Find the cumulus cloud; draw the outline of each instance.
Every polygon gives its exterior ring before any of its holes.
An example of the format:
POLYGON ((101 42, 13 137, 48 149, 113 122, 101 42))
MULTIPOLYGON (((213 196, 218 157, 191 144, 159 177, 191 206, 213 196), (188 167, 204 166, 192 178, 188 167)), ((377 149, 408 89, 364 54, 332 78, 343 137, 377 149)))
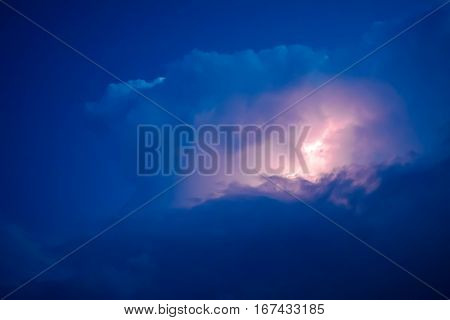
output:
POLYGON ((327 60, 326 54, 301 45, 281 46, 256 52, 252 50, 247 50, 229 54, 225 53, 194 51, 169 66, 167 76, 167 81, 164 87, 164 94, 170 98, 171 103, 178 104, 191 114, 193 110, 197 113, 206 111, 217 110, 223 111, 227 101, 240 98, 250 97, 291 85, 307 75, 318 71, 327 60))
POLYGON ((162 83, 166 79, 163 77, 159 77, 150 82, 141 79, 131 80, 126 83, 111 83, 106 89, 104 96, 97 102, 90 102, 86 104, 86 110, 90 113, 101 115, 110 113, 114 114, 122 112, 127 106, 130 107, 137 98, 136 93, 132 90, 133 88, 137 90, 144 91, 162 83))
MULTIPOLYGON (((320 183, 340 170, 347 172, 350 167, 368 168, 408 162, 417 155, 438 151, 449 136, 448 91, 444 88, 449 81, 448 65, 442 63, 450 52, 447 39, 449 32, 448 14, 439 13, 432 20, 425 22, 356 68, 322 89, 275 120, 279 124, 308 125, 312 127, 302 150, 313 177, 300 177, 320 183)), ((232 53, 208 52, 196 50, 169 64, 163 77, 151 81, 137 80, 129 83, 193 126, 204 124, 262 124, 276 114, 308 94, 321 83, 340 70, 334 67, 348 60, 337 52, 316 50, 302 45, 288 45, 259 51, 245 50, 232 53)), ((157 124, 177 122, 121 84, 111 84, 99 101, 87 104, 88 112, 116 134, 123 154, 134 155, 129 146, 135 145, 135 126, 140 123, 157 124)), ((181 194, 195 203, 225 195, 232 185, 259 186, 258 179, 236 173, 234 177, 226 177, 221 174, 211 177, 194 177, 181 194)), ((376 22, 355 52, 368 52, 372 47, 393 35, 414 19, 376 22)), ((285 172, 280 176, 299 178, 300 172, 285 172)), ((135 160, 130 158, 126 165, 134 170, 135 160)))
MULTIPOLYGON (((185 56, 181 59, 170 64, 165 75, 150 82, 142 80, 133 80, 128 83, 148 95, 169 110, 191 124, 201 113, 216 112, 226 112, 227 102, 233 99, 254 97, 266 92, 281 88, 285 88, 308 75, 318 71, 327 60, 326 54, 315 51, 308 47, 299 45, 281 46, 256 52, 252 50, 247 50, 228 54, 195 50, 185 56)), ((88 112, 105 114, 110 113, 124 112, 123 119, 130 121, 146 121, 150 123, 159 123, 154 119, 161 117, 161 111, 151 107, 147 100, 137 97, 125 84, 110 84, 100 101, 88 103, 86 107, 88 112)))
MULTIPOLYGON (((129 83, 194 126, 204 124, 261 124, 312 90, 329 76, 323 70, 327 70, 328 54, 303 46, 295 45, 277 47, 256 52, 249 50, 232 53, 204 52, 196 50, 169 65, 165 76, 150 82, 139 80, 129 83)), ((393 88, 386 84, 362 77, 340 80, 329 85, 276 120, 279 124, 309 125, 312 129, 305 145, 305 153, 314 178, 330 173, 337 169, 352 165, 370 165, 391 162, 400 157, 405 158, 409 152, 418 148, 408 127, 407 117, 401 100, 393 88)), ((98 102, 87 104, 88 111, 109 121, 109 125, 123 137, 125 131, 134 139, 135 126, 142 123, 161 124, 173 120, 122 84, 111 84, 98 102)), ((223 194, 230 183, 255 185, 255 179, 236 174, 231 179, 220 174, 214 177, 196 177, 183 192, 186 198, 205 199, 223 194)), ((135 143, 121 138, 126 148, 135 143)), ((299 172, 286 172, 285 175, 296 176, 299 172)))

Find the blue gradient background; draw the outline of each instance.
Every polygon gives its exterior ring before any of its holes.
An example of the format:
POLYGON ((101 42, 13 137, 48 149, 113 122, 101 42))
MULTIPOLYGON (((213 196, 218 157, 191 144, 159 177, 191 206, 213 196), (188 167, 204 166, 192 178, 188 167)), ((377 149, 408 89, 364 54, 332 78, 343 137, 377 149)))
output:
MULTIPOLYGON (((258 195, 238 194, 208 201, 194 208, 173 208, 175 194, 169 193, 14 294, 9 298, 38 299, 441 299, 438 294, 317 215, 301 203, 285 202, 258 195)), ((100 121, 86 110, 86 103, 100 100, 109 84, 115 80, 0 3, 0 136, 2 148, 0 189, 0 295, 4 295, 173 182, 171 178, 136 178, 135 173, 135 144, 123 149, 124 140, 135 135, 135 127, 121 127, 117 114, 100 121)), ((167 73, 171 65, 194 50, 232 54, 247 49, 256 51, 299 44, 327 54, 330 60, 323 71, 336 73, 438 5, 439 1, 221 1, 182 1, 10 1, 10 4, 125 80, 144 79, 149 82, 167 73)), ((331 203, 325 195, 314 200, 313 205, 444 294, 450 296, 450 210, 448 200, 450 192, 450 7, 446 7, 344 76, 355 79, 362 77, 389 84, 404 100, 413 131, 423 150, 410 164, 376 168, 381 184, 373 193, 365 194, 356 188, 348 197, 353 206, 346 209, 331 203)), ((175 93, 165 95, 168 109, 188 120, 195 118, 197 110, 185 106, 175 93)), ((165 114, 154 111, 159 122, 173 122, 165 114)), ((347 182, 335 180, 337 187, 347 182)))

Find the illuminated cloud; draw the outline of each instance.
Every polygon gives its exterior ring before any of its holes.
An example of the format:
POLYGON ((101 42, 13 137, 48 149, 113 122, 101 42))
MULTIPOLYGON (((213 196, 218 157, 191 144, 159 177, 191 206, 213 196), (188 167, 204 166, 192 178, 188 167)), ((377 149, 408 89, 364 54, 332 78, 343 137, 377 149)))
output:
MULTIPOLYGON (((320 70, 327 68, 327 55, 303 46, 281 46, 257 52, 249 50, 229 54, 195 51, 170 65, 166 75, 151 82, 140 80, 128 82, 182 118, 196 126, 204 124, 252 124, 261 125, 307 94, 331 76, 320 70)), ((283 125, 311 126, 310 130, 302 149, 309 172, 302 172, 299 167, 284 170, 279 176, 293 180, 305 180, 318 184, 323 183, 323 177, 340 177, 337 172, 351 168, 366 168, 407 160, 412 151, 418 152, 420 148, 411 132, 402 101, 393 89, 387 85, 361 77, 340 79, 326 86, 271 122, 283 125)), ((138 123, 159 124, 167 122, 167 116, 136 95, 123 84, 111 84, 99 102, 87 104, 87 109, 93 114, 115 119, 111 123, 114 130, 132 132, 138 123)), ((258 176, 251 176, 236 172, 231 177, 220 172, 212 177, 195 176, 181 188, 178 202, 184 205, 194 205, 209 199, 225 196, 233 185, 258 188, 262 182, 258 176)), ((304 196, 310 193, 303 187, 298 192, 304 196)), ((373 190, 375 184, 370 180, 367 190, 373 190)), ((127 140, 125 149, 136 142, 127 140)), ((273 161, 279 158, 275 149, 273 161)), ((235 154, 235 161, 239 161, 239 154, 235 154)), ((346 175, 348 180, 356 175, 346 175)), ((128 163, 134 166, 134 159, 128 163)), ((362 185, 360 179, 355 185, 362 185)))

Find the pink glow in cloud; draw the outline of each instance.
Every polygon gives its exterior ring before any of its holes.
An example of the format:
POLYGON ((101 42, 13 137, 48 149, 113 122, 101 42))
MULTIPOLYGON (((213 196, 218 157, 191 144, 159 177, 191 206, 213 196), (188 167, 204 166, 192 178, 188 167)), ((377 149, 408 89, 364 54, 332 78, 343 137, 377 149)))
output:
MULTIPOLYGON (((272 122, 284 125, 310 126, 310 131, 301 150, 310 172, 303 172, 299 164, 294 169, 287 168, 277 176, 289 190, 307 198, 315 197, 322 190, 321 186, 334 179, 345 179, 351 182, 350 186, 363 188, 368 193, 377 187, 376 174, 372 168, 379 165, 407 160, 410 153, 419 149, 408 126, 408 120, 404 112, 402 103, 394 91, 387 86, 367 81, 341 81, 324 88, 272 122)), ((234 98, 226 103, 222 109, 209 112, 198 117, 204 121, 213 119, 218 123, 255 123, 255 118, 262 123, 309 92, 312 88, 305 85, 298 85, 285 90, 260 95, 251 99, 234 98)), ((258 175, 248 175, 236 172, 231 176, 227 176, 222 173, 212 177, 195 177, 183 192, 183 198, 195 199, 193 203, 230 194, 255 191, 278 197, 280 193, 267 185, 258 175)), ((345 205, 345 189, 331 194, 331 201, 345 205)), ((271 155, 271 161, 275 163, 279 157, 279 152, 284 152, 275 148, 271 155)), ((239 154, 235 154, 235 161, 239 161, 239 154)))

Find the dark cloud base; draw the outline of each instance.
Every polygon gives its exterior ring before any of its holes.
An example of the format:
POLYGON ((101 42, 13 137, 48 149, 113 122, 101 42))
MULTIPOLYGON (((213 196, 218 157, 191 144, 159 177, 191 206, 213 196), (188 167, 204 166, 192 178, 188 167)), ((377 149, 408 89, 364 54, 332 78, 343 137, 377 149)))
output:
MULTIPOLYGON (((19 299, 438 299, 443 298, 300 203, 280 201, 258 196, 239 196, 210 201, 196 208, 165 211, 155 211, 151 208, 132 218, 11 297, 19 299)), ((352 208, 338 207, 322 199, 317 199, 313 205, 365 241, 369 243, 444 294, 450 295, 449 204, 446 200, 450 186, 449 159, 433 165, 393 166, 379 172, 382 185, 374 192, 365 196, 357 190, 350 196, 352 208)), ((1 270, 1 289, 2 295, 50 262, 36 255, 26 261, 19 255, 7 255, 3 247, 1 255, 11 260, 6 264, 20 267, 1 270)), ((2 243, 8 242, 10 252, 22 252, 27 246, 21 238, 2 233, 2 243)), ((45 248, 46 256, 55 258, 72 248, 77 241, 69 241, 57 248, 45 248)))

